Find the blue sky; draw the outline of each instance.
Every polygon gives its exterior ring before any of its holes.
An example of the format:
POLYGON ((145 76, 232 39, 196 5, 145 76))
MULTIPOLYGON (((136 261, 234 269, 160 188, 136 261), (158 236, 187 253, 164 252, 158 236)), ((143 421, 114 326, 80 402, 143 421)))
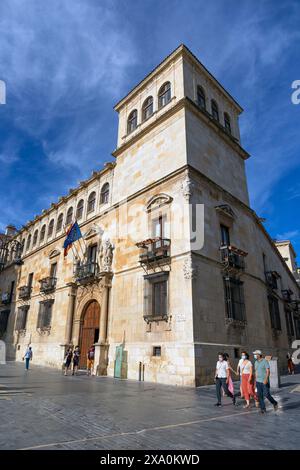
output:
POLYGON ((10 222, 20 226, 46 208, 105 162, 111 160, 111 151, 116 147, 117 117, 112 106, 167 55, 181 43, 185 43, 242 106, 245 111, 240 120, 242 143, 251 156, 247 163, 247 171, 251 204, 261 217, 266 217, 266 226, 273 238, 290 238, 300 254, 299 204, 300 200, 300 107, 291 103, 291 83, 300 77, 300 4, 299 0, 271 1, 255 0, 249 1, 151 0, 0 0, 0 78, 7 83, 7 104, 0 107, 0 231, 10 222))

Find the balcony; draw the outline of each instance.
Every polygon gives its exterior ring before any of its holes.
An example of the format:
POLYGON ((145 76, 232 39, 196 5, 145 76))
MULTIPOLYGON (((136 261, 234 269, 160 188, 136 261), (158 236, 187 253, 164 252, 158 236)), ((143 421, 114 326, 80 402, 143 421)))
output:
POLYGON ((276 290, 278 287, 278 282, 277 282, 280 277, 280 276, 277 271, 266 271, 265 274, 266 282, 269 288, 273 290, 276 290))
POLYGON ((1 301, 2 305, 7 305, 11 303, 11 296, 9 292, 3 292, 1 295, 1 301))
POLYGON ((32 288, 31 286, 23 285, 25 286, 21 286, 18 290, 19 290, 19 298, 22 299, 26 299, 30 298, 31 294, 32 288))
POLYGON ((45 278, 44 278, 39 281, 40 283, 40 292, 44 293, 46 293, 44 294, 53 292, 56 288, 57 278, 55 277, 47 277, 45 278))
POLYGON ((142 266, 149 266, 163 264, 170 262, 170 247, 171 243, 170 239, 163 238, 159 237, 148 239, 138 243, 136 245, 140 250, 139 261, 142 266))
POLYGON ((81 283, 89 283, 93 282, 98 278, 99 272, 99 266, 97 262, 87 262, 89 263, 84 263, 75 265, 75 271, 74 276, 76 280, 76 282, 81 283))
POLYGON ((223 265, 225 270, 232 271, 245 271, 245 258, 248 253, 235 247, 231 245, 224 245, 220 247, 221 255, 221 261, 223 265))

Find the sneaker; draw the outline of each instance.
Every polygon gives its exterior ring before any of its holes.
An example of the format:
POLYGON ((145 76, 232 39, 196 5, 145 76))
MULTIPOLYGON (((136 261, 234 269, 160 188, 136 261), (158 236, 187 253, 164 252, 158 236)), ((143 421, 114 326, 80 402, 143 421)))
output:
POLYGON ((222 406, 221 403, 217 402, 219 403, 217 403, 213 406, 220 407, 222 406))
POLYGON ((237 405, 235 396, 232 401, 232 403, 234 406, 237 405))
POLYGON ((266 410, 260 410, 260 414, 266 414, 266 410))
POLYGON ((278 409, 278 403, 276 402, 277 403, 273 405, 274 409, 274 411, 277 411, 278 409))

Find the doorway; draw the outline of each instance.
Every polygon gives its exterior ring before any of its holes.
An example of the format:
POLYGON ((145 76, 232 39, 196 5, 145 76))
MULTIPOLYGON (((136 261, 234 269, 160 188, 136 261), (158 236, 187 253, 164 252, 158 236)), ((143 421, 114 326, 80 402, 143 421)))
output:
POLYGON ((84 311, 82 320, 80 336, 80 345, 79 343, 80 351, 80 362, 79 364, 80 368, 86 368, 87 358, 87 353, 90 347, 99 340, 99 332, 100 310, 100 304, 94 300, 89 303, 84 311))

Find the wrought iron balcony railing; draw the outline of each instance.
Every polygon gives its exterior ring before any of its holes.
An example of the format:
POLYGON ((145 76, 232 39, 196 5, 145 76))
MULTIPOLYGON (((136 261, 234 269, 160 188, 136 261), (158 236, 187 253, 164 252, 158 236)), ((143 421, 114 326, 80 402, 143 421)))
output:
POLYGON ((30 298, 32 289, 32 287, 27 285, 23 285, 25 286, 21 286, 18 290, 19 290, 19 298, 22 299, 26 299, 30 298))
POLYGON ((91 282, 95 280, 98 276, 99 272, 99 266, 97 262, 86 262, 88 263, 83 263, 75 265, 75 271, 74 275, 77 282, 91 282))
POLYGON ((159 237, 148 239, 141 242, 137 243, 137 245, 141 250, 140 257, 139 255, 139 260, 141 264, 148 264, 153 262, 166 261, 170 259, 170 247, 171 243, 170 239, 163 238, 159 237))
POLYGON ((46 293, 53 292, 56 288, 57 278, 55 277, 47 277, 45 278, 44 278, 39 281, 40 283, 40 290, 42 293, 46 293))
POLYGON ((247 252, 246 252, 235 247, 231 245, 222 245, 220 248, 221 256, 221 260, 224 267, 224 268, 229 269, 233 269, 239 271, 244 271, 245 269, 245 257, 247 256, 247 252))
POLYGON ((269 271, 265 272, 265 274, 266 282, 268 286, 268 287, 274 290, 275 290, 278 288, 278 284, 277 280, 281 277, 280 276, 277 272, 278 271, 269 271))

